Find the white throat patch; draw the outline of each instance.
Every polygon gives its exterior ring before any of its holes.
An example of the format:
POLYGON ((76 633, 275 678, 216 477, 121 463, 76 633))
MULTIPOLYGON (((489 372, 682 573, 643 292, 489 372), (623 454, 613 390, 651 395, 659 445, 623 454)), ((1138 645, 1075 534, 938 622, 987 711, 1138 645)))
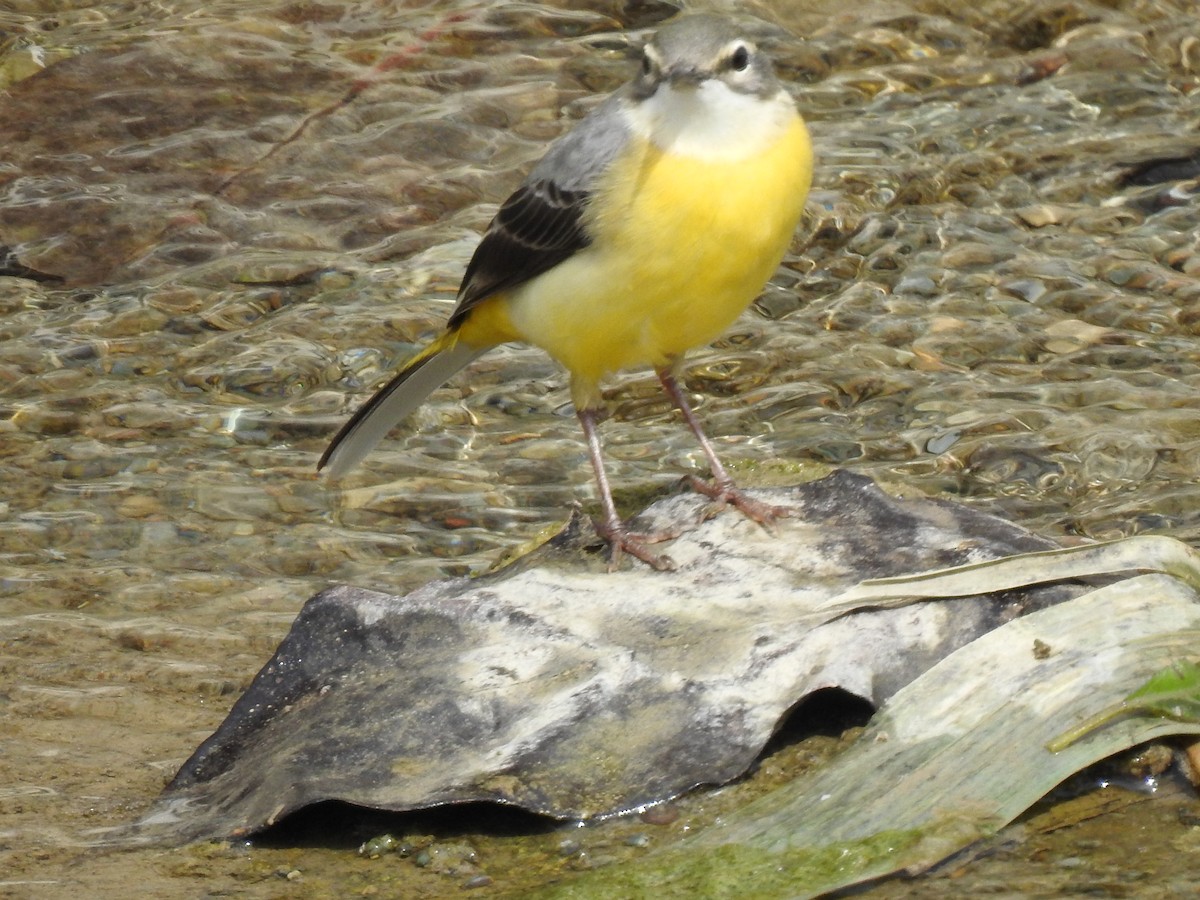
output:
POLYGON ((750 157, 763 151, 787 128, 795 114, 792 100, 782 89, 773 97, 767 99, 734 91, 721 81, 709 78, 694 89, 678 89, 664 83, 649 99, 631 104, 624 111, 633 132, 668 153, 708 160, 733 160, 750 157))

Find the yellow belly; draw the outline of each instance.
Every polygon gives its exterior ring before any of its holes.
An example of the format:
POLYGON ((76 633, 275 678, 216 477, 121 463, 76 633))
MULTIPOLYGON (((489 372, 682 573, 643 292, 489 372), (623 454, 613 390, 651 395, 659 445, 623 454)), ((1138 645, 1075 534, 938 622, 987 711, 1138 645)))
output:
POLYGON ((780 263, 800 217, 811 178, 812 154, 806 129, 798 115, 779 140, 762 153, 735 162, 673 157, 642 141, 613 167, 604 189, 595 195, 585 220, 594 243, 560 265, 508 294, 502 302, 513 334, 546 350, 570 371, 579 391, 593 400, 597 381, 610 372, 638 365, 660 366, 721 334, 754 299, 780 263))

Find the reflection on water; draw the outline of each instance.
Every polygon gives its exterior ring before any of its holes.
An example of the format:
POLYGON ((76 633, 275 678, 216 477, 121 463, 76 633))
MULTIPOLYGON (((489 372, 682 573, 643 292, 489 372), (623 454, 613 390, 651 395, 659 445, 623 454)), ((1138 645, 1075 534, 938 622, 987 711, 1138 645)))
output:
MULTIPOLYGON (((0 474, 0 600, 10 707, 24 731, 3 749, 18 782, 46 782, 43 760, 120 732, 127 759, 75 759, 70 789, 22 796, 20 829, 58 831, 94 795, 105 818, 130 797, 147 798, 262 662, 305 597, 333 580, 395 590, 475 567, 557 519, 592 486, 561 371, 535 350, 502 348, 444 389, 337 491, 314 477, 315 459, 347 412, 444 318, 479 231, 543 146, 628 75, 623 27, 648 27, 671 11, 665 4, 468 4, 237 2, 54 4, 17 0, 0 12, 0 246, 0 474), (118 792, 97 789, 98 764, 126 771, 118 792)), ((697 353, 688 381, 727 460, 842 464, 919 490, 993 506, 1048 534, 1107 538, 1151 529, 1194 539, 1198 531, 1200 258, 1197 141, 1200 59, 1190 1, 1148 0, 1108 7, 1030 2, 892 4, 876 12, 779 14, 799 40, 765 23, 760 28, 812 127, 820 159, 808 217, 792 253, 756 308, 712 349, 697 353)), ((646 372, 613 378, 606 435, 615 485, 629 496, 668 486, 700 461, 646 372)))

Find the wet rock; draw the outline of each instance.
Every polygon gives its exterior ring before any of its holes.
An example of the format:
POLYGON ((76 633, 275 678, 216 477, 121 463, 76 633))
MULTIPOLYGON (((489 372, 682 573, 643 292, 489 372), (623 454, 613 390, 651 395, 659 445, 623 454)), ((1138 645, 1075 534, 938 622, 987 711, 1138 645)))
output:
MULTIPOLYGON (((345 586, 312 597, 283 643, 216 734, 198 749, 139 828, 143 837, 167 841, 247 834, 308 803, 327 798, 396 810, 471 800, 494 800, 556 817, 587 818, 659 803, 698 783, 724 782, 746 770, 787 710, 811 690, 836 684, 877 704, 946 653, 1006 618, 1070 594, 1057 590, 858 612, 836 609, 836 596, 859 579, 1045 547, 1047 543, 994 518, 940 502, 891 499, 862 477, 838 474, 769 496, 793 510, 774 536, 729 510, 692 528, 706 502, 689 494, 655 504, 643 517, 650 529, 679 526, 689 530, 665 547, 681 568, 669 577, 642 567, 606 574, 603 559, 586 550, 596 539, 578 522, 533 555, 487 578, 433 583, 402 599, 345 586)), ((650 818, 662 816, 670 806, 651 806, 650 818)))

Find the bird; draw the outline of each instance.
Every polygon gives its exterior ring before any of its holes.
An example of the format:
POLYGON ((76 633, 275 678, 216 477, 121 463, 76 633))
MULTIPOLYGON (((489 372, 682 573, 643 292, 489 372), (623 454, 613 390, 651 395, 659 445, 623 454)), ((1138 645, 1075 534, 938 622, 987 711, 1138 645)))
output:
POLYGON ((730 504, 766 527, 785 512, 742 493, 720 461, 679 381, 685 354, 718 338, 759 294, 782 261, 800 221, 812 179, 813 152, 809 133, 793 99, 777 77, 770 59, 731 19, 707 14, 689 14, 666 23, 644 45, 636 74, 551 145, 516 190, 501 204, 470 259, 445 327, 354 413, 333 438, 317 464, 332 478, 343 477, 436 389, 479 356, 502 343, 521 342, 541 348, 569 372, 571 398, 586 441, 602 509, 594 529, 609 546, 609 568, 616 568, 625 552, 657 569, 674 569, 673 560, 649 546, 668 535, 637 534, 618 516, 604 464, 598 426, 604 415, 601 380, 620 370, 650 366, 697 440, 711 470, 711 482, 690 475, 691 486, 721 506, 730 504))

